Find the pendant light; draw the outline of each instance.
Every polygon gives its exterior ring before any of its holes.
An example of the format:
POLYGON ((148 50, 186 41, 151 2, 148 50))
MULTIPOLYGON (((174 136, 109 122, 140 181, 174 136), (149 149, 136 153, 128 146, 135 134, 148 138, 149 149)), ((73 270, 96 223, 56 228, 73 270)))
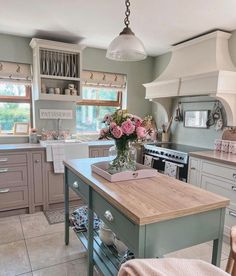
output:
POLYGON ((147 56, 144 46, 140 39, 135 36, 135 35, 129 27, 130 21, 129 22, 130 11, 129 6, 130 8, 130 2, 131 1, 127 0, 125 1, 126 9, 125 16, 126 16, 124 20, 125 27, 118 37, 115 38, 110 44, 107 51, 106 56, 109 59, 119 61, 135 61, 144 60, 147 56))

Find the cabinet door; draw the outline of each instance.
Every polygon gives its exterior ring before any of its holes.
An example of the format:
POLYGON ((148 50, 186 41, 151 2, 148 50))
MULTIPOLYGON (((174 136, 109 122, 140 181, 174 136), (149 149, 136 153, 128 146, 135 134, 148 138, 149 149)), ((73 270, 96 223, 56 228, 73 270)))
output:
POLYGON ((42 153, 34 153, 32 154, 33 168, 33 176, 34 194, 34 201, 35 205, 44 203, 43 202, 43 167, 42 162, 43 164, 43 159, 42 153))
POLYGON ((200 165, 199 167, 200 160, 195 158, 191 158, 191 156, 189 160, 188 173, 188 183, 189 183, 196 186, 200 187, 200 169, 199 171, 200 165))
MULTIPOLYGON (((47 181, 48 193, 48 198, 49 204, 56 203, 60 203, 64 202, 64 174, 55 174, 50 165, 48 169, 46 172, 47 181)), ((69 195, 70 200, 78 200, 79 198, 70 188, 69 195)))
POLYGON ((12 166, 14 165, 10 166, 1 166, 0 169, 0 188, 11 187, 23 186, 27 186, 28 185, 27 172, 27 166, 25 165, 21 165, 12 166))
POLYGON ((105 157, 109 156, 109 148, 102 148, 102 157, 105 157))
POLYGON ((89 151, 89 157, 91 158, 100 157, 100 148, 98 147, 91 147, 89 151))

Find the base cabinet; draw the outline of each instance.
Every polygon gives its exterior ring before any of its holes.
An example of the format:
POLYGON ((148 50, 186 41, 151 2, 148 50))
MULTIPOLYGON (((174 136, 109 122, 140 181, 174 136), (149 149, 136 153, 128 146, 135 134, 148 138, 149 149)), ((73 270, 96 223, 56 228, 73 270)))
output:
POLYGON ((188 183, 202 188, 209 191, 220 195, 230 199, 230 204, 226 210, 225 223, 225 234, 229 235, 231 227, 236 224, 236 179, 233 177, 236 173, 236 167, 227 165, 198 158, 190 157, 189 163, 188 178, 188 183))

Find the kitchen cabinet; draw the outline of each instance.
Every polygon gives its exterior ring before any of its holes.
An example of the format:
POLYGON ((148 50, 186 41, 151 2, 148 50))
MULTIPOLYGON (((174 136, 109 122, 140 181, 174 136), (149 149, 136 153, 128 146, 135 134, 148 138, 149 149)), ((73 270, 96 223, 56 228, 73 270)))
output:
POLYGON ((33 153, 32 154, 32 167, 33 187, 33 194, 34 204, 35 206, 44 204, 44 189, 45 191, 44 182, 44 171, 43 164, 45 156, 44 152, 35 152, 33 153))
POLYGON ((226 210, 225 221, 225 227, 224 231, 226 235, 229 235, 231 227, 236 224, 236 167, 234 166, 224 164, 219 162, 215 162, 199 158, 194 157, 190 157, 189 162, 188 183, 195 185, 209 191, 220 195, 230 199, 230 204, 226 210))
MULTIPOLYGON (((47 162, 46 164, 46 168, 45 172, 46 176, 46 184, 47 192, 46 190, 47 198, 47 205, 53 204, 56 203, 63 203, 64 201, 64 174, 58 173, 60 174, 56 174, 54 173, 53 164, 52 162, 47 162)), ((70 200, 78 200, 78 198, 73 191, 71 191, 70 196, 70 200)))
POLYGON ((195 158, 190 158, 189 162, 188 173, 188 182, 196 186, 200 187, 199 176, 199 159, 195 158))
POLYGON ((98 157, 105 157, 109 156, 109 148, 113 145, 108 145, 104 146, 90 146, 89 149, 89 157, 93 158, 98 157))
POLYGON ((33 38, 30 43, 30 45, 33 49, 33 94, 34 100, 44 100, 67 101, 77 101, 81 99, 81 75, 82 53, 82 47, 77 44, 72 44, 59 42, 33 38), (69 91, 71 94, 65 94, 64 92, 69 84, 74 86, 77 92, 69 91), (58 93, 57 94, 55 88, 57 88, 58 93), (51 89, 54 91, 49 91, 51 89))

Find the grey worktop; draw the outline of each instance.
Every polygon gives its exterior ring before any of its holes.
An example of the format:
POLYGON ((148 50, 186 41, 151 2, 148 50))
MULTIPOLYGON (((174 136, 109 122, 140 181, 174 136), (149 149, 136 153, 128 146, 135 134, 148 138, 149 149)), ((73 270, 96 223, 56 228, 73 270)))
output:
POLYGON ((192 152, 189 154, 190 156, 202 159, 205 159, 210 161, 222 163, 223 164, 235 166, 236 164, 236 156, 235 154, 220 152, 221 151, 208 150, 210 151, 192 152))
MULTIPOLYGON (((43 150, 46 148, 39 144, 21 143, 22 144, 18 143, 20 144, 0 144, 0 152, 9 151, 28 150, 26 151, 33 150, 43 150)), ((90 141, 85 143, 88 143, 89 147, 106 146, 113 145, 114 143, 115 142, 111 140, 107 141, 102 140, 99 140, 95 141, 90 141)))

